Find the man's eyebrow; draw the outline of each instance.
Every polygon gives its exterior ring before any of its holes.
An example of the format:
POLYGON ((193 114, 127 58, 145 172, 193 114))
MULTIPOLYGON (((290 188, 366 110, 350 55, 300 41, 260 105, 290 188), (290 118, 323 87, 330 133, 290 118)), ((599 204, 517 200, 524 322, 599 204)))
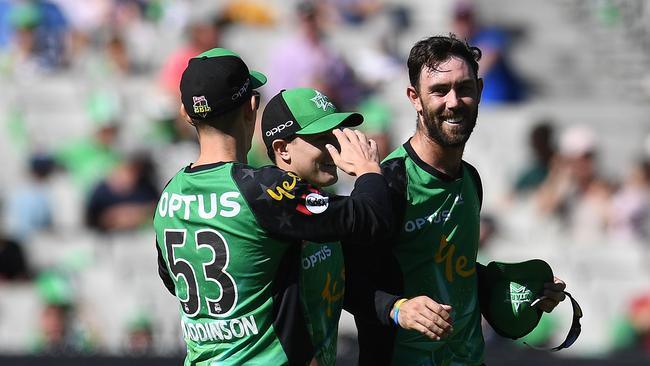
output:
MULTIPOLYGON (((449 82, 438 82, 440 83, 435 83, 430 85, 428 89, 431 90, 446 88, 448 88, 453 84, 449 82)), ((474 81, 474 79, 469 78, 453 83, 456 85, 462 86, 469 85, 473 85, 474 81)))
POLYGON ((461 85, 468 84, 472 84, 474 83, 474 79, 468 78, 469 79, 465 79, 458 82, 457 84, 461 85))
POLYGON ((430 85, 428 89, 431 90, 435 90, 440 89, 449 88, 451 84, 448 82, 438 82, 440 83, 435 83, 430 85))

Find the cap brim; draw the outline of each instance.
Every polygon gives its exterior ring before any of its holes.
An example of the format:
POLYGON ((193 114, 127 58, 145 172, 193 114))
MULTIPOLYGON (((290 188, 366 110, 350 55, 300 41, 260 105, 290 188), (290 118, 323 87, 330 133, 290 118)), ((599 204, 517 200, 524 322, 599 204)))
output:
POLYGON ((256 89, 264 85, 267 81, 267 77, 263 74, 262 73, 257 71, 251 70, 250 73, 251 82, 253 90, 254 89, 256 89))
POLYGON ((363 121, 363 117, 360 113, 353 112, 347 113, 332 113, 313 122, 296 133, 299 135, 305 135, 321 133, 331 130, 337 127, 352 127, 360 125, 363 121))

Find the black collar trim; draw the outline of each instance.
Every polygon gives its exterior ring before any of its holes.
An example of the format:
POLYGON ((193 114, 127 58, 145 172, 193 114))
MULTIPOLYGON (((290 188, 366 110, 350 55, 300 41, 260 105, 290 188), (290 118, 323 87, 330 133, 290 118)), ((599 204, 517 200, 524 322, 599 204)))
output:
POLYGON ((462 173, 460 178, 454 178, 436 169, 423 161, 417 154, 413 148, 410 141, 410 139, 404 143, 403 146, 409 156, 419 167, 435 177, 445 182, 452 182, 458 179, 462 178, 462 173))
POLYGON ((192 166, 192 164, 189 165, 185 167, 184 172, 187 173, 193 173, 211 169, 218 167, 227 163, 228 162, 218 162, 214 163, 206 164, 196 166, 192 166))

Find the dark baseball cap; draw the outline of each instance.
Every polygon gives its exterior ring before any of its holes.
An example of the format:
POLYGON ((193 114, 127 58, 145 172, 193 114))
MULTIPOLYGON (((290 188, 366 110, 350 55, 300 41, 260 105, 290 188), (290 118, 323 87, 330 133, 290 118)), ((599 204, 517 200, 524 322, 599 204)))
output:
POLYGON ((322 133, 337 127, 352 127, 363 123, 363 116, 355 112, 339 112, 332 102, 323 94, 317 90, 310 88, 292 88, 294 89, 283 90, 272 98, 267 104, 263 113, 261 126, 263 141, 268 149, 275 139, 284 139, 293 135, 308 135, 322 133))
MULTIPOLYGON (((534 259, 525 262, 515 263, 489 262, 485 271, 479 272, 479 301, 482 314, 497 334, 512 339, 516 339, 526 336, 537 326, 543 314, 542 310, 533 305, 542 298, 544 291, 544 283, 553 282, 554 276, 551 268, 544 260, 534 259)), ((563 291, 571 301, 573 312, 573 319, 570 330, 561 345, 548 349, 550 351, 556 351, 571 346, 577 339, 581 331, 580 319, 582 315, 582 310, 577 302, 568 292, 563 291)))
POLYGON ((213 48, 189 60, 187 67, 183 73, 180 85, 181 99, 187 113, 192 119, 201 120, 207 120, 232 110, 249 100, 253 90, 265 84, 267 80, 265 75, 256 71, 250 71, 239 55, 229 50, 221 48, 213 48))
POLYGON ((533 302, 542 296, 545 282, 553 282, 553 274, 549 265, 544 261, 537 259, 519 263, 511 263, 491 262, 487 265, 484 277, 480 280, 484 291, 481 301, 482 311, 486 319, 499 335, 515 339, 525 336, 536 327, 542 315, 542 310, 532 306, 533 302))

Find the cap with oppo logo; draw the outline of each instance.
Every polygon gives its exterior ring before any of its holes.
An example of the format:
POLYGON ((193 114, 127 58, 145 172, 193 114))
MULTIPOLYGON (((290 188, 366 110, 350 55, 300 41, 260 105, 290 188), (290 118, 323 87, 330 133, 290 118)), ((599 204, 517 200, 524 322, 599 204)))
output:
POLYGON ((275 139, 283 139, 295 134, 300 135, 307 135, 325 132, 337 127, 352 127, 363 123, 363 115, 354 112, 348 113, 338 112, 333 103, 329 101, 328 97, 317 90, 310 88, 295 88, 287 90, 283 90, 272 98, 268 103, 263 113, 261 126, 264 143, 268 149, 275 139))
POLYGON ((187 67, 183 73, 180 85, 181 97, 185 110, 191 118, 198 120, 208 120, 214 117, 232 110, 249 100, 253 90, 265 84, 267 80, 266 76, 256 71, 250 71, 239 55, 229 50, 221 48, 213 48, 189 60, 187 67))

